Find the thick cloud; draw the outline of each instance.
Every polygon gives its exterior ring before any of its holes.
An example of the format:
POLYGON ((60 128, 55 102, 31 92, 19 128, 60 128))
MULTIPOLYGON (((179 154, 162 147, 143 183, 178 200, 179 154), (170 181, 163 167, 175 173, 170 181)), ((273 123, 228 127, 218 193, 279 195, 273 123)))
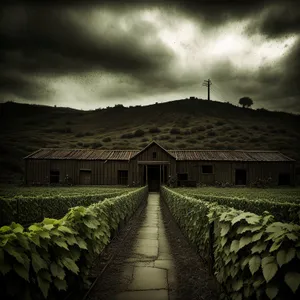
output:
POLYGON ((296 1, 253 1, 202 1, 198 3, 189 1, 176 2, 138 1, 126 3, 119 1, 111 1, 100 5, 98 1, 90 1, 82 3, 69 1, 55 6, 52 1, 45 1, 41 4, 21 4, 8 6, 1 10, 0 25, 0 101, 13 100, 25 102, 45 103, 85 108, 93 108, 118 103, 131 104, 132 102, 145 104, 151 101, 162 101, 183 98, 194 95, 206 98, 206 91, 201 85, 203 80, 210 77, 213 81, 212 94, 215 99, 236 103, 241 96, 252 96, 256 106, 300 112, 298 83, 300 76, 300 30, 299 10, 296 1))

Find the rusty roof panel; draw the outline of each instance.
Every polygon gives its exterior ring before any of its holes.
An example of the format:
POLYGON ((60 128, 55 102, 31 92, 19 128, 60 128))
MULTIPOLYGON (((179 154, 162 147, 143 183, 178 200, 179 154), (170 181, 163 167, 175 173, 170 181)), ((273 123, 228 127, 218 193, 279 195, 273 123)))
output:
POLYGON ((286 156, 281 153, 276 151, 246 150, 245 151, 239 150, 169 150, 170 153, 175 156, 177 160, 188 160, 211 161, 267 161, 272 162, 272 161, 276 162, 281 161, 294 161, 294 160, 286 156))
POLYGON ((45 148, 33 153, 25 158, 36 159, 64 159, 73 160, 71 159, 78 160, 129 160, 134 154, 139 151, 127 150, 109 150, 87 149, 45 149, 45 148))

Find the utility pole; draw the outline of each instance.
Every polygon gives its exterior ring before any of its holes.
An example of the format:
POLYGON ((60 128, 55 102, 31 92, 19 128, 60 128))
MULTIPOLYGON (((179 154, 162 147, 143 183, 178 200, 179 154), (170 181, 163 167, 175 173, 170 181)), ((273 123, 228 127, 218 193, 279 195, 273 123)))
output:
POLYGON ((211 80, 209 78, 208 80, 204 80, 204 81, 202 85, 203 86, 209 87, 208 88, 208 100, 210 100, 210 87, 212 84, 211 80))

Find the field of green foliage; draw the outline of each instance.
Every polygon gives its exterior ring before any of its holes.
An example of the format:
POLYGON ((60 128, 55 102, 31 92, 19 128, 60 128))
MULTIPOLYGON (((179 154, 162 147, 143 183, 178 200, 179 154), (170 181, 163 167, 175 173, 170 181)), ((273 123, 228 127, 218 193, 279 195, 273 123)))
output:
POLYGON ((0 190, 0 226, 9 224, 14 221, 23 225, 27 225, 36 222, 42 221, 45 217, 52 218, 60 218, 66 214, 69 208, 77 206, 85 206, 85 207, 111 197, 119 195, 133 190, 132 188, 118 187, 45 187, 13 187, 3 186, 0 190))
MULTIPOLYGON (((114 232, 118 229, 121 223, 125 223, 139 206, 146 199, 148 192, 147 187, 129 189, 125 188, 79 188, 36 188, 15 189, 15 193, 9 194, 16 199, 22 199, 18 202, 7 195, 11 192, 2 193, 2 198, 0 203, 25 205, 27 211, 19 210, 25 216, 38 217, 33 213, 40 208, 44 210, 44 204, 49 211, 53 205, 57 211, 63 211, 67 208, 67 212, 60 218, 44 217, 41 222, 32 224, 27 228, 16 222, 0 227, 0 276, 1 296, 5 299, 26 300, 57 299, 65 299, 70 289, 89 287, 89 270, 95 259, 110 241, 114 232), (33 201, 31 197, 36 197, 37 201, 33 201), (86 203, 78 203, 84 199, 86 203), (67 201, 67 206, 61 206, 67 201), (73 207, 67 207, 73 203, 73 207)), ((50 214, 54 212, 46 211, 50 214)))
POLYGON ((217 279, 224 289, 226 299, 240 300, 245 299, 300 299, 300 210, 299 189, 251 189, 243 188, 239 189, 213 188, 172 188, 162 187, 161 195, 179 226, 191 243, 195 245, 202 257, 206 258, 210 264, 217 279))

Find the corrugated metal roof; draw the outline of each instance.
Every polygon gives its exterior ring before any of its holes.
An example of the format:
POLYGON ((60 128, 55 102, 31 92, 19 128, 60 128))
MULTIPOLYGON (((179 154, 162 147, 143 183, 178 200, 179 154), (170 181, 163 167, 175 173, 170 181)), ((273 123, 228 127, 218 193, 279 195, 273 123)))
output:
MULTIPOLYGON (((248 161, 273 162, 294 161, 294 160, 277 151, 246 150, 166 150, 171 156, 175 157, 177 161, 182 161, 186 160, 191 161, 248 161)), ((87 149, 53 149, 43 148, 25 157, 26 160, 27 158, 34 159, 46 159, 91 160, 129 160, 139 153, 139 150, 109 150, 87 149)))
POLYGON ((172 155, 176 157, 176 160, 194 160, 199 161, 197 160, 206 161, 265 161, 270 162, 291 161, 295 161, 288 157, 277 151, 272 151, 250 150, 168 150, 172 155))
POLYGON ((66 159, 73 160, 71 159, 78 160, 129 160, 132 156, 138 152, 138 150, 109 150, 87 149, 53 149, 43 148, 24 158, 37 159, 66 159))

